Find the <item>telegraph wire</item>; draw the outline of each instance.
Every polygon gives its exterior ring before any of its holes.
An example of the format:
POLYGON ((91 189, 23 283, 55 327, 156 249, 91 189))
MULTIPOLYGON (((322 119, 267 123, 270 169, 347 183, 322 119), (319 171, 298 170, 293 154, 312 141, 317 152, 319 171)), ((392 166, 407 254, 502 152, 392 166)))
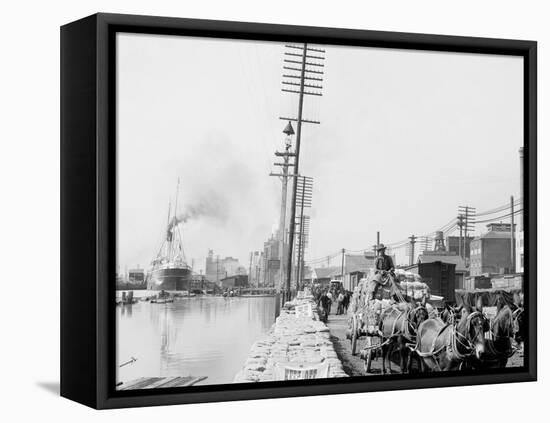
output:
POLYGON ((515 216, 523 212, 523 209, 519 209, 519 210, 512 212, 514 213, 509 213, 505 215, 504 215, 489 219, 475 222, 477 224, 482 223, 486 223, 493 222, 504 219, 513 215, 515 216))
MULTIPOLYGON (((416 237, 419 239, 433 240, 434 235, 438 232, 443 232, 444 236, 450 234, 458 228, 456 218, 453 218, 438 229, 429 233, 416 237)), ((475 225, 493 222, 511 217, 523 213, 523 208, 522 208, 510 213, 482 220, 477 220, 471 223, 475 225)), ((473 217, 483 216, 487 216, 501 212, 510 208, 510 204, 509 204, 499 206, 474 214, 473 217)), ((313 265, 325 262, 340 255, 341 254, 341 250, 328 255, 323 256, 312 260, 307 260, 308 265, 313 265)), ((405 247, 409 244, 409 238, 386 244, 384 245, 391 250, 396 250, 405 247)), ((372 251, 372 247, 356 250, 352 250, 344 249, 349 253, 364 253, 372 251)), ((523 199, 521 198, 514 201, 514 205, 520 205, 523 203, 523 199)))
MULTIPOLYGON (((481 212, 476 213, 474 217, 484 216, 497 213, 501 211, 503 211, 510 208, 510 203, 505 204, 492 209, 481 212)), ((514 201, 514 206, 519 205, 524 201, 522 200, 524 199, 520 198, 514 201)))

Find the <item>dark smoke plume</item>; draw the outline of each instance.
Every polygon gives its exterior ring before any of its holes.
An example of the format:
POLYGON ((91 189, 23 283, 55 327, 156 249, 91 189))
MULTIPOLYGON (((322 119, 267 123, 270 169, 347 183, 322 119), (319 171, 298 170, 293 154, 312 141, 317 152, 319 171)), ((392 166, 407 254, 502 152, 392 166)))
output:
POLYGON ((199 198, 192 200, 184 205, 184 211, 172 219, 168 229, 171 229, 178 224, 185 223, 191 220, 197 220, 206 218, 220 223, 224 223, 227 221, 229 214, 228 202, 222 193, 217 192, 214 190, 207 190, 206 192, 202 192, 199 198))

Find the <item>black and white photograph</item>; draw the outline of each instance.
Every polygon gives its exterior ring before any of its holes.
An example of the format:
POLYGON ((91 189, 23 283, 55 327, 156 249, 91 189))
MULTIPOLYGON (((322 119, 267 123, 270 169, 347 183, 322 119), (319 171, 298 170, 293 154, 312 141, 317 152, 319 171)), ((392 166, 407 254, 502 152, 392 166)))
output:
POLYGON ((121 391, 245 383, 400 375, 508 371, 525 366, 526 319, 524 257, 524 60, 521 56, 253 40, 120 32, 116 34, 116 267, 111 304, 116 316, 116 390, 121 391))
POLYGON ((2 123, 0 249, 2 260, 2 422, 171 422, 276 423, 359 420, 412 423, 527 423, 542 421, 550 385, 550 369, 544 358, 550 349, 549 286, 550 227, 543 217, 550 214, 550 119, 550 31, 546 3, 534 1, 342 0, 337 2, 225 0, 94 0, 6 2, 3 9, 2 123))

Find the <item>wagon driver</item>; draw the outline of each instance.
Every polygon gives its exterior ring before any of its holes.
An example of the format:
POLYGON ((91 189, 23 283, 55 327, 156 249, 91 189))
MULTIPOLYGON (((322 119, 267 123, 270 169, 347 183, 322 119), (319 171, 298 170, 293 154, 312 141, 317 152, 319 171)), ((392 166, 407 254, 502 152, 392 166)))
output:
POLYGON ((377 249, 378 256, 376 257, 375 264, 375 269, 377 273, 380 273, 381 271, 392 272, 394 271, 394 264, 392 258, 386 254, 386 247, 384 244, 380 244, 377 249))
POLYGON ((366 304, 367 306, 365 314, 367 322, 367 333, 376 334, 379 332, 377 329, 382 308, 381 302, 376 300, 376 296, 380 285, 385 285, 389 280, 394 278, 393 274, 394 266, 392 258, 385 254, 387 248, 382 244, 380 244, 377 249, 378 256, 376 257, 375 264, 375 272, 374 277, 367 282, 366 291, 366 304))

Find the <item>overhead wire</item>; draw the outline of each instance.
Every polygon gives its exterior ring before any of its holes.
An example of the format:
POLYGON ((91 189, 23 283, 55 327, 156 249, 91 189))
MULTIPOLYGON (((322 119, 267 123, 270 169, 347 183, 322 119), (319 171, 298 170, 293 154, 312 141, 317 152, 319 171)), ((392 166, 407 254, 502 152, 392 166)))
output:
MULTIPOLYGON (((511 207, 509 201, 508 203, 495 207, 495 208, 480 212, 475 213, 474 216, 475 217, 479 216, 483 216, 496 213, 507 209, 511 207)), ((515 200, 514 201, 514 206, 519 205, 523 202, 523 198, 519 198, 515 200)))
MULTIPOLYGON (((458 228, 456 218, 453 218, 438 229, 429 233, 416 237, 419 242, 428 242, 433 241, 434 235, 438 232, 442 232, 445 236, 458 228)), ((495 214, 511 207, 509 203, 473 215, 474 217, 495 214)), ((410 239, 407 238, 402 240, 390 243, 385 245, 388 249, 393 250, 399 249, 405 247, 410 244, 410 239)), ((339 251, 317 259, 307 260, 307 264, 312 264, 321 263, 338 256, 343 252, 339 251)), ((493 222, 510 217, 513 213, 509 213, 488 219, 472 221, 471 224, 477 224, 493 222)), ((348 253, 364 253, 368 251, 372 251, 372 247, 356 250, 344 250, 348 253)), ((524 199, 520 198, 514 201, 514 205, 520 205, 524 199)), ((523 208, 522 209, 514 210, 513 215, 515 216, 523 212, 523 208)))
POLYGON ((519 209, 519 210, 503 215, 493 218, 475 222, 476 224, 481 223, 496 222, 494 221, 500 220, 505 218, 510 217, 513 215, 515 216, 523 212, 523 209, 519 209))

